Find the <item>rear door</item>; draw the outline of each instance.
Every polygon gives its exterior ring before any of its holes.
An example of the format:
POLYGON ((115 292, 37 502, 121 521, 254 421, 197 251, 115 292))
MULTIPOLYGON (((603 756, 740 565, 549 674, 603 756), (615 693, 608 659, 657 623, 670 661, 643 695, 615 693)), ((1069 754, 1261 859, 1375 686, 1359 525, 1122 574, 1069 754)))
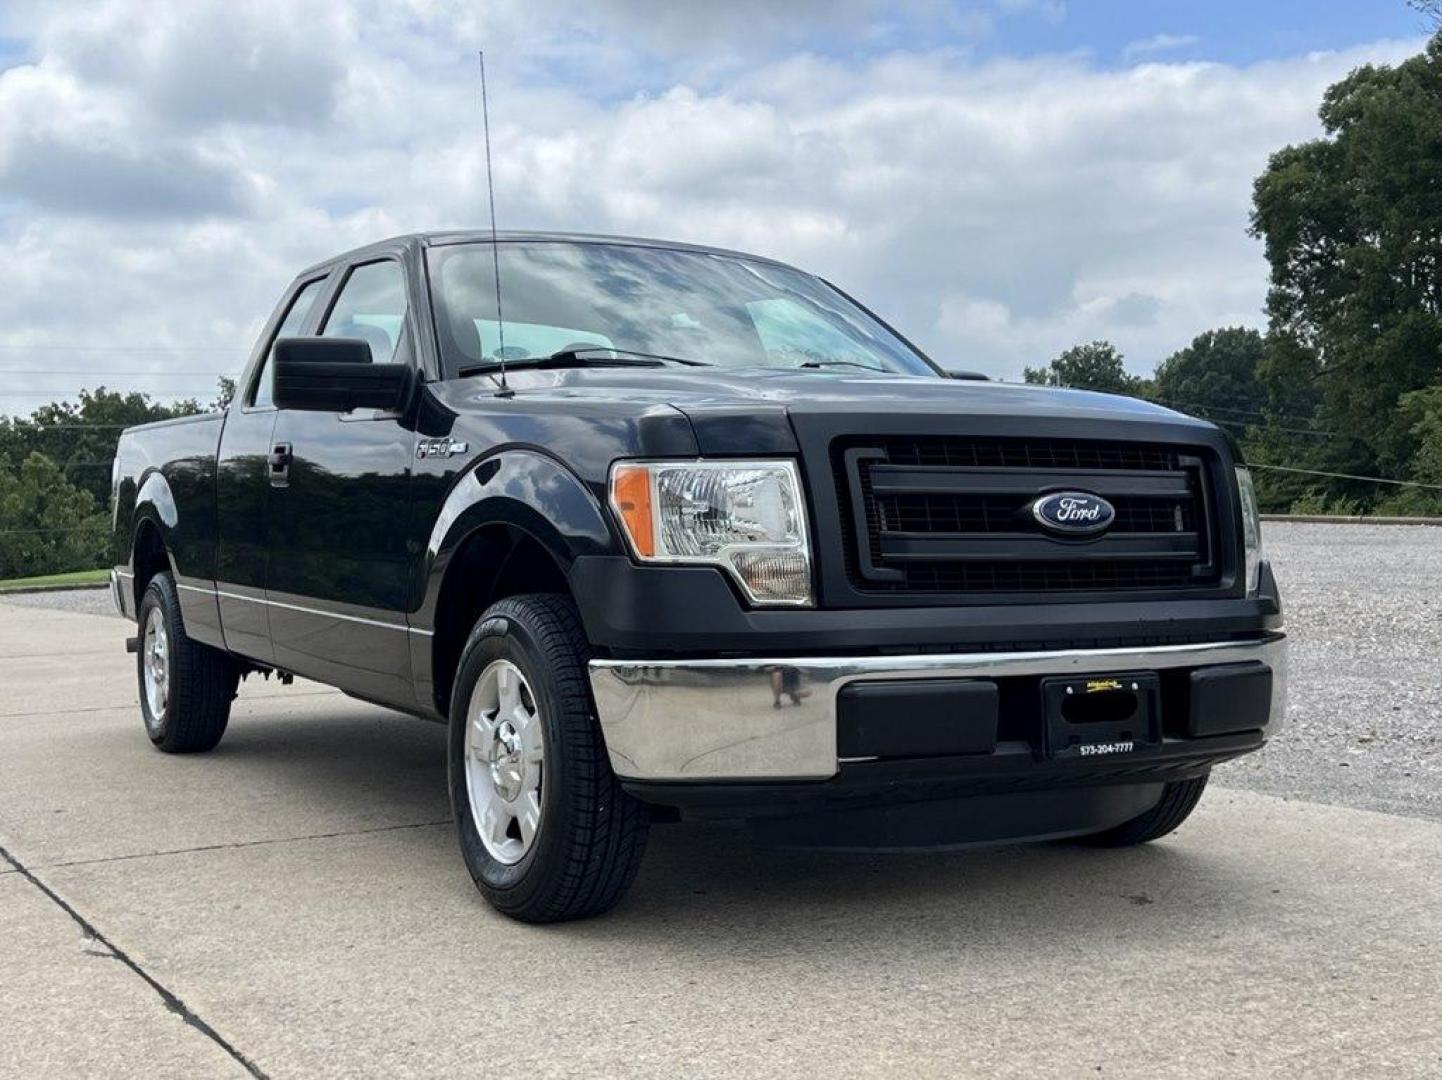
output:
MULTIPOLYGON (((272 452, 289 458, 288 472, 271 476, 267 585, 270 630, 277 665, 374 700, 414 706, 407 623, 411 568, 416 558, 407 545, 408 506, 415 435, 402 413, 363 409, 342 414, 280 409, 271 438, 272 452)), ((398 258, 384 257, 350 265, 319 326, 321 336, 363 338, 370 343, 373 362, 414 363, 414 318, 408 299, 404 267, 398 258)))
POLYGON ((268 457, 277 413, 271 401, 271 358, 276 338, 302 334, 319 318, 318 302, 325 290, 327 276, 323 273, 295 283, 283 298, 227 414, 218 451, 217 472, 217 583, 219 611, 227 649, 265 663, 274 661, 265 595, 271 494, 268 457))

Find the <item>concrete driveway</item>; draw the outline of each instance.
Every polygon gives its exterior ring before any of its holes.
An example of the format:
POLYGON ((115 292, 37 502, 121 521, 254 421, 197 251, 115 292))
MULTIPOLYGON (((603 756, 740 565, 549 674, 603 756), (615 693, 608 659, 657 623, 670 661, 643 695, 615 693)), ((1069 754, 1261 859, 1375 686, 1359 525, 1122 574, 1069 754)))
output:
POLYGON ((920 857, 781 854, 753 849, 739 831, 686 825, 658 829, 632 896, 611 916, 588 923, 532 929, 495 916, 473 889, 456 852, 443 785, 444 732, 312 685, 248 682, 221 747, 210 755, 170 758, 151 749, 141 729, 126 625, 109 617, 0 605, 0 1076, 566 1076, 1351 1075, 1438 1076, 1442 1064, 1442 824, 1214 786, 1181 832, 1146 849, 1103 853, 1053 845, 920 857))

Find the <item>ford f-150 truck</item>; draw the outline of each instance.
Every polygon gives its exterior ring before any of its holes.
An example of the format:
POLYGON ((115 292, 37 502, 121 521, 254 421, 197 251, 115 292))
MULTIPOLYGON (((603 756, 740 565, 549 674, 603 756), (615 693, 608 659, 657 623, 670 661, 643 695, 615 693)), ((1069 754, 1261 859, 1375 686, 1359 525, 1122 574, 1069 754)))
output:
POLYGON ((1263 553, 1252 483, 1234 445, 1217 427, 1135 399, 950 376, 870 311, 825 281, 769 259, 674 243, 572 235, 443 233, 402 237, 339 256, 300 273, 273 311, 225 412, 144 425, 122 435, 114 468, 114 600, 135 623, 141 712, 149 738, 165 752, 209 751, 220 741, 242 676, 308 677, 365 700, 449 725, 448 782, 463 860, 478 887, 502 913, 537 923, 593 915, 613 906, 634 878, 651 824, 689 818, 744 818, 763 843, 877 850, 1064 837, 1128 846, 1172 832, 1197 804, 1213 765, 1260 748, 1282 723, 1286 648, 1277 586, 1263 553))

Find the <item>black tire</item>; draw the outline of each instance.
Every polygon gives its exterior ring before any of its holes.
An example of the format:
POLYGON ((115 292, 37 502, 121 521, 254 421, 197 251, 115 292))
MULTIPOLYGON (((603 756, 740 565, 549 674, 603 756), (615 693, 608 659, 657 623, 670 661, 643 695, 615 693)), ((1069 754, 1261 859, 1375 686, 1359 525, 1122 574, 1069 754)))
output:
POLYGON ((1154 807, 1129 821, 1105 831, 1079 838, 1081 843, 1098 847, 1124 847, 1137 845, 1161 838, 1176 830, 1194 810, 1207 785, 1209 773, 1193 779, 1165 784, 1162 796, 1154 807))
POLYGON ((463 858, 476 886, 499 912, 526 923, 547 923, 591 917, 608 911, 621 899, 638 871, 648 834, 649 818, 646 808, 623 791, 611 768, 589 690, 586 663, 590 651, 573 601, 561 595, 531 594, 504 599, 485 611, 462 651, 452 695, 448 765, 450 794, 463 858), (466 771, 465 731, 470 703, 483 672, 497 660, 510 660, 526 680, 541 720, 544 750, 539 797, 542 815, 529 849, 513 864, 497 860, 482 841, 472 811, 466 771))
POLYGON ((239 677, 236 664, 228 654, 187 638, 174 582, 166 571, 152 577, 142 597, 137 616, 141 646, 137 654, 137 675, 142 713, 148 737, 155 746, 168 753, 195 753, 213 750, 225 732, 239 677), (152 710, 146 687, 147 627, 152 610, 158 610, 163 623, 168 653, 165 676, 166 700, 159 716, 152 710))

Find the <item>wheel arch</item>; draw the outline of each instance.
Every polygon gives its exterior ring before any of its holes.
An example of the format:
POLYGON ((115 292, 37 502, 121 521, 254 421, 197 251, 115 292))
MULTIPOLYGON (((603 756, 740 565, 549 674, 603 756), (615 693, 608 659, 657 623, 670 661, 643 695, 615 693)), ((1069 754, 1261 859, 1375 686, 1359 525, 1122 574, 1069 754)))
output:
POLYGON ((175 572, 171 553, 173 535, 178 523, 178 511, 172 490, 160 470, 152 470, 142 481, 137 491, 134 505, 130 565, 132 573, 133 600, 137 612, 144 591, 155 574, 164 571, 175 572))
POLYGON ((142 519, 136 527, 132 546, 133 598, 135 609, 138 613, 141 598, 153 577, 163 571, 174 571, 160 526, 152 519, 147 517, 142 519))
POLYGON ((429 636, 429 646, 413 656, 419 697, 445 717, 461 649, 479 614, 500 599, 529 592, 571 593, 568 577, 572 563, 579 555, 615 551, 616 541, 601 505, 584 483, 556 460, 537 450, 519 449, 496 454, 477 463, 457 480, 441 508, 426 551, 425 593, 413 626, 429 636))

